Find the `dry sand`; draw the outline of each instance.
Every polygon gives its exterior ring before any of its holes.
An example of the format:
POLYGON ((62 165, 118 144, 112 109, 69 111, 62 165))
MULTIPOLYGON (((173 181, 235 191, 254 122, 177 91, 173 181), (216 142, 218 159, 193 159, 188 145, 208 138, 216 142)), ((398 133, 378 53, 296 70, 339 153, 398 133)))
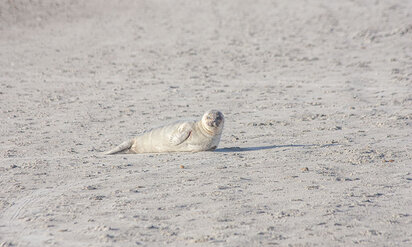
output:
POLYGON ((412 0, 374 1, 106 1, 3 0, 0 6, 0 246, 307 246, 412 246, 412 241, 412 127, 412 0), (100 153, 146 130, 179 119, 198 118, 210 108, 220 109, 227 117, 220 147, 214 152, 105 156, 100 153))

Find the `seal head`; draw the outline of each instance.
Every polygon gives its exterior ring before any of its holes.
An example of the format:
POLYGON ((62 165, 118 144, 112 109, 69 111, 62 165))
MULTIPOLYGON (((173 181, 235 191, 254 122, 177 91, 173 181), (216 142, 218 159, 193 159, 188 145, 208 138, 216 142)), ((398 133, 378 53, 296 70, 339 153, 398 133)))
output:
POLYGON ((208 133, 213 135, 222 130, 224 123, 224 117, 222 113, 220 111, 216 110, 208 110, 203 116, 201 121, 202 125, 202 126, 208 133))

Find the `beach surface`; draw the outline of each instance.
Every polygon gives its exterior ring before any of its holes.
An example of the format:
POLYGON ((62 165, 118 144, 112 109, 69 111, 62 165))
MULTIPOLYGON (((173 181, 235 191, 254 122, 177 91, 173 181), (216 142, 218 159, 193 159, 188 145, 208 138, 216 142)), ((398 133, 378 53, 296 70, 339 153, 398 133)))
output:
POLYGON ((412 1, 320 1, 143 1, 18 0, 0 2, 0 247, 23 246, 412 246, 412 1), (215 152, 120 155, 107 156, 101 153, 150 129, 183 119, 197 120, 209 109, 222 110, 226 120, 221 142, 215 152))

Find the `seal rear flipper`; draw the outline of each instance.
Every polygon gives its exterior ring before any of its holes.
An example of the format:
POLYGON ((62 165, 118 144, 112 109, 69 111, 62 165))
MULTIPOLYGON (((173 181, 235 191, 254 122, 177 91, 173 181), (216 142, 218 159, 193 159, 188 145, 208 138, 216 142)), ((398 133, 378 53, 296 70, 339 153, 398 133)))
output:
POLYGON ((105 155, 111 155, 119 153, 135 153, 133 152, 128 152, 131 151, 130 149, 134 143, 134 142, 133 138, 132 140, 126 141, 119 145, 113 149, 111 150, 106 152, 105 155))

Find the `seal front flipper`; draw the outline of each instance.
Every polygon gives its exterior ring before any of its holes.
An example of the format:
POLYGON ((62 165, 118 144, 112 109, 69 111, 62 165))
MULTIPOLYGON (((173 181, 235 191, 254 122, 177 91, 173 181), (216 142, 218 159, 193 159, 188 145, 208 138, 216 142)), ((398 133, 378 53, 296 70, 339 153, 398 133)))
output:
POLYGON ((182 143, 189 138, 190 135, 192 131, 192 127, 191 125, 187 123, 184 123, 181 125, 170 135, 169 140, 169 141, 172 145, 176 145, 176 146, 182 143))
MULTIPOLYGON (((105 155, 110 155, 118 153, 125 151, 128 151, 132 146, 134 144, 134 140, 132 139, 133 140, 126 141, 119 145, 115 148, 105 153, 105 155)), ((125 152, 127 153, 129 152, 125 152)))

